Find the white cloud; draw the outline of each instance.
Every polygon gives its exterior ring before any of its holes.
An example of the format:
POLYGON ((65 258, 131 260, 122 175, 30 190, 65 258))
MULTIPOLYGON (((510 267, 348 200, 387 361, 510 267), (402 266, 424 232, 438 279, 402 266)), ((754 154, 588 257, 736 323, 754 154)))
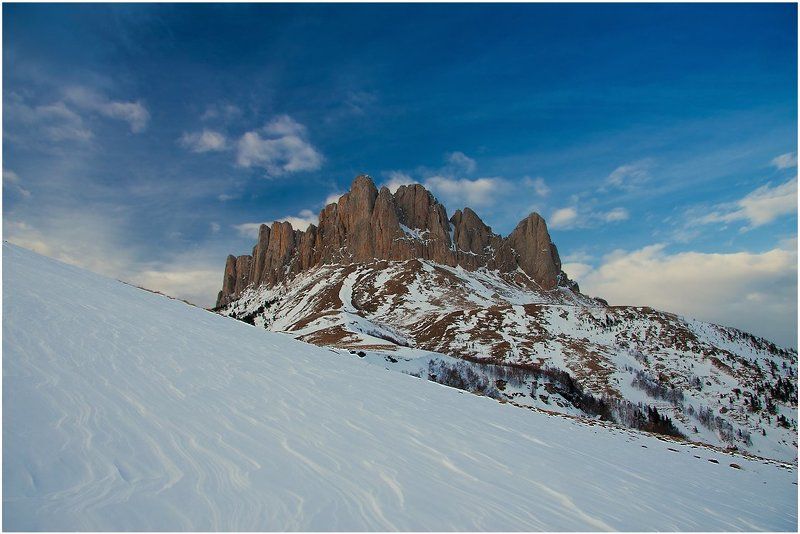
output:
POLYGON ((287 115, 279 115, 264 126, 263 131, 269 135, 278 136, 304 136, 307 130, 305 126, 299 123, 287 115))
POLYGON ((4 187, 15 191, 24 198, 28 198, 31 196, 31 192, 23 187, 21 179, 14 171, 7 169, 3 169, 2 172, 3 183, 4 187))
POLYGON ((90 129, 86 127, 81 116, 70 109, 62 102, 58 102, 45 105, 30 106, 16 95, 11 95, 5 109, 6 116, 9 121, 17 122, 21 125, 14 129, 18 136, 20 131, 35 132, 34 135, 42 137, 50 141, 64 141, 87 142, 94 136, 90 129))
POLYGON ((133 263, 133 256, 126 249, 115 246, 119 242, 124 242, 118 234, 115 225, 104 218, 92 213, 60 212, 49 213, 49 218, 36 226, 21 220, 3 220, 4 239, 18 245, 69 264, 80 266, 104 275, 118 278, 130 272, 130 267, 133 263))
POLYGON ((149 113, 142 103, 138 101, 134 102, 113 101, 102 95, 84 87, 71 87, 64 92, 66 101, 80 108, 95 112, 106 117, 127 121, 132 132, 139 133, 145 130, 150 117, 149 113))
POLYGON ((221 151, 227 149, 227 141, 224 135, 216 131, 207 129, 198 132, 184 133, 179 140, 180 145, 194 153, 202 153, 212 151, 221 151))
POLYGON ((530 176, 525 176, 522 181, 523 185, 527 187, 531 187, 538 196, 543 197, 547 196, 550 192, 550 188, 546 184, 543 178, 539 177, 533 178, 528 177, 530 176))
POLYGON ((555 210, 552 214, 548 222, 551 229, 563 229, 572 227, 578 221, 578 213, 576 208, 572 207, 566 207, 555 210))
POLYGON ((164 250, 161 255, 163 259, 143 262, 136 250, 131 246, 128 233, 115 216, 106 216, 85 210, 71 210, 55 209, 47 212, 47 216, 39 218, 35 225, 22 220, 5 219, 3 224, 4 238, 10 242, 66 263, 78 266, 109 277, 144 287, 206 307, 212 306, 222 283, 222 272, 225 258, 224 253, 217 250, 193 247, 190 252, 176 253, 164 250))
POLYGON ((381 185, 387 187, 394 194, 400 186, 413 184, 418 182, 409 175, 400 171, 389 171, 386 175, 389 179, 381 185))
POLYGON ((446 159, 448 163, 457 169, 467 174, 470 174, 476 170, 477 166, 475 160, 469 157, 462 152, 458 151, 447 154, 446 159))
POLYGON ((159 270, 145 270, 131 276, 127 281, 147 289, 158 291, 166 295, 185 300, 199 306, 208 307, 213 305, 214 298, 221 287, 222 281, 222 271, 215 269, 192 269, 182 266, 175 266, 171 269, 167 268, 159 270))
POLYGON ((260 167, 265 169, 269 175, 276 176, 286 173, 317 170, 322 166, 323 156, 308 141, 306 137, 306 128, 287 115, 282 115, 269 122, 261 130, 246 132, 240 139, 238 143, 237 165, 244 167, 260 167))
POLYGON ((263 223, 269 226, 273 223, 265 221, 266 222, 260 222, 244 223, 237 225, 233 226, 241 236, 254 238, 254 239, 258 237, 259 228, 263 223))
POLYGON ((611 210, 607 212, 601 214, 602 219, 607 222, 614 222, 626 220, 629 218, 629 214, 627 210, 623 208, 618 207, 611 210))
POLYGON ((310 210, 304 209, 296 216, 286 216, 275 220, 291 223, 293 228, 305 231, 312 224, 316 225, 319 221, 318 216, 310 210))
POLYGON ((773 187, 769 183, 758 188, 741 199, 731 204, 724 204, 716 206, 712 212, 698 218, 694 221, 701 224, 718 223, 729 223, 737 221, 746 221, 747 225, 743 229, 750 229, 764 225, 784 215, 795 213, 797 209, 797 176, 788 181, 773 187))
POLYGON ((572 252, 564 256, 561 257, 564 262, 586 263, 594 259, 594 256, 589 253, 584 249, 580 249, 572 252))
POLYGON ((234 226, 240 235, 246 237, 257 238, 260 226, 264 224, 271 226, 273 222, 288 222, 292 225, 293 229, 305 231, 312 224, 316 225, 319 221, 318 216, 310 210, 305 209, 295 216, 286 216, 277 218, 273 221, 265 222, 260 222, 244 223, 234 226))
POLYGON ((582 264, 565 264, 565 271, 579 282, 583 292, 604 298, 614 305, 644 305, 720 324, 733 326, 771 339, 785 345, 796 346, 797 326, 797 247, 776 248, 763 253, 742 252, 722 254, 696 252, 666 253, 664 244, 656 244, 632 252, 617 251, 605 257, 601 265, 595 269, 588 269, 582 264))
POLYGON ((363 91, 348 91, 344 103, 348 111, 355 115, 364 115, 376 102, 378 97, 374 93, 363 91))
POLYGON ((337 192, 333 192, 328 195, 325 200, 324 203, 325 206, 332 203, 337 203, 339 199, 343 194, 344 193, 337 192))
POLYGON ((501 192, 506 188, 507 184, 503 179, 495 177, 478 178, 474 180, 463 178, 459 179, 440 176, 434 176, 427 179, 424 184, 429 189, 452 205, 464 205, 472 207, 488 206, 495 203, 501 192))
POLYGON ((211 222, 210 225, 210 229, 212 234, 216 234, 220 231, 221 227, 219 223, 215 222, 211 222))
POLYGON ((144 131, 149 120, 149 113, 143 105, 139 102, 108 102, 99 109, 100 113, 108 117, 113 118, 120 119, 128 122, 132 132, 137 133, 144 131))
POLYGON ((607 211, 594 211, 579 207, 577 204, 572 206, 561 208, 554 211, 547 222, 549 227, 555 229, 564 229, 587 228, 603 224, 612 223, 623 221, 629 219, 629 213, 625 208, 617 207, 607 211))
POLYGON ((242 112, 240 108, 231 104, 222 104, 216 105, 209 105, 199 119, 203 121, 211 121, 219 119, 224 121, 231 120, 240 116, 242 112))
POLYGON ((7 169, 3 169, 2 174, 4 184, 16 184, 20 183, 20 179, 18 175, 13 171, 7 169))
POLYGON ((572 280, 579 281, 584 278, 587 274, 593 270, 593 268, 590 264, 579 262, 568 262, 562 264, 562 269, 572 280))
POLYGON ((792 168, 797 166, 797 154, 794 152, 790 152, 776 157, 771 161, 772 165, 779 169, 783 169, 792 168))
POLYGON ((652 165, 651 160, 647 159, 617 167, 606 179, 606 185, 612 187, 629 190, 639 187, 650 179, 650 174, 649 170, 652 165))
POLYGON ((238 198, 238 195, 237 195, 222 193, 217 196, 217 199, 221 202, 225 202, 238 198))

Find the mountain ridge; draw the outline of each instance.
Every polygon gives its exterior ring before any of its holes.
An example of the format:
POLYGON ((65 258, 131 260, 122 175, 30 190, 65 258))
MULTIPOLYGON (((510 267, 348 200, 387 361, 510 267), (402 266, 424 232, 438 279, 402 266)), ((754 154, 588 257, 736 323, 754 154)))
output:
POLYGON ((375 260, 400 261, 414 259, 427 259, 440 264, 473 270, 483 267, 505 273, 521 270, 530 280, 530 288, 550 290, 560 286, 579 291, 578 286, 563 272, 556 245, 552 242, 544 219, 535 211, 524 218, 506 238, 494 233, 470 207, 458 210, 448 219, 445 207, 421 184, 402 185, 393 194, 386 186, 378 190, 371 178, 362 174, 355 178, 349 191, 319 212, 318 225, 311 224, 305 231, 293 229, 289 222, 274 222, 271 227, 263 223, 259 228, 257 241, 250 255, 227 256, 222 288, 217 298, 216 307, 224 306, 237 298, 248 286, 273 285, 298 273, 319 265, 360 263, 375 260))
POLYGON ((375 194, 371 180, 360 176, 354 183, 361 193, 343 195, 338 204, 328 204, 320 216, 319 232, 297 233, 286 222, 263 228, 253 257, 229 258, 228 267, 244 266, 239 286, 229 284, 217 312, 392 369, 522 405, 587 418, 600 418, 629 426, 788 461, 797 462, 797 352, 738 330, 639 306, 610 306, 603 299, 586 297, 560 270, 560 259, 543 220, 536 213, 524 218, 507 238, 494 234, 471 209, 457 210, 443 227, 445 209, 421 186, 406 186, 393 195, 385 188, 375 194), (258 269, 265 274, 258 283, 247 280, 258 269), (286 246, 295 235, 307 248, 286 246))

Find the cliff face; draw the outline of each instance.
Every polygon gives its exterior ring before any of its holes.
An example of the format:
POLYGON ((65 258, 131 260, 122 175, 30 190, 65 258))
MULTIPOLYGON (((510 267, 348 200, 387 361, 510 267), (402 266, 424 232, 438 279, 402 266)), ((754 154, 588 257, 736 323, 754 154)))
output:
POLYGON ((561 264, 556 247, 551 241, 544 219, 534 212, 519 223, 513 232, 506 238, 494 233, 471 208, 458 209, 449 220, 445 209, 429 191, 419 184, 402 186, 393 194, 385 187, 379 191, 369 176, 362 175, 355 178, 349 192, 341 196, 338 202, 327 205, 320 213, 318 226, 310 225, 306 231, 294 230, 288 222, 276 222, 271 226, 261 225, 257 241, 251 255, 229 256, 225 268, 222 289, 218 295, 217 306, 225 305, 234 300, 250 285, 272 286, 303 271, 322 264, 349 264, 383 260, 427 259, 448 266, 460 266, 470 271, 483 267, 505 273, 521 270, 527 275, 532 286, 551 291, 559 285, 578 290, 561 270, 561 264))

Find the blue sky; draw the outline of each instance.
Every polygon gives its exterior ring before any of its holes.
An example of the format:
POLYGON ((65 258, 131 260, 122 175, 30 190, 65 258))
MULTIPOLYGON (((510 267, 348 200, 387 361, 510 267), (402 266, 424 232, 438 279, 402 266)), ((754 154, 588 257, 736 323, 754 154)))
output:
POLYGON ((424 182, 451 211, 470 204, 496 232, 507 234, 522 217, 535 210, 545 216, 568 271, 589 294, 603 296, 615 304, 644 304, 736 326, 796 347, 797 229, 797 16, 795 4, 634 5, 269 5, 4 5, 3 13, 3 238, 89 268, 207 305, 213 302, 227 254, 248 252, 255 223, 287 218, 301 225, 314 218, 329 197, 345 191, 355 175, 365 171, 379 183, 424 182))

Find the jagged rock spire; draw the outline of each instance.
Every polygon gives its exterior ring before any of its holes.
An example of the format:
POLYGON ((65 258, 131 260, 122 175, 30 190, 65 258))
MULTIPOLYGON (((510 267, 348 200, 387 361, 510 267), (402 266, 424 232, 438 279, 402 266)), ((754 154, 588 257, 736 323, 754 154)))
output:
POLYGON ((520 269, 542 289, 551 290, 559 285, 574 287, 561 270, 561 264, 556 247, 551 241, 544 218, 534 212, 522 220, 506 239, 494 233, 471 208, 458 209, 448 221, 445 207, 421 184, 403 185, 393 194, 384 186, 379 192, 370 176, 360 174, 354 180, 349 191, 321 211, 318 226, 312 225, 305 231, 294 230, 289 222, 274 222, 271 227, 261 224, 257 242, 251 255, 228 257, 221 291, 217 303, 218 307, 234 300, 250 285, 274 285, 297 273, 321 264, 341 263, 346 264, 385 260, 427 259, 441 264, 473 270, 484 267, 510 273, 520 269))

